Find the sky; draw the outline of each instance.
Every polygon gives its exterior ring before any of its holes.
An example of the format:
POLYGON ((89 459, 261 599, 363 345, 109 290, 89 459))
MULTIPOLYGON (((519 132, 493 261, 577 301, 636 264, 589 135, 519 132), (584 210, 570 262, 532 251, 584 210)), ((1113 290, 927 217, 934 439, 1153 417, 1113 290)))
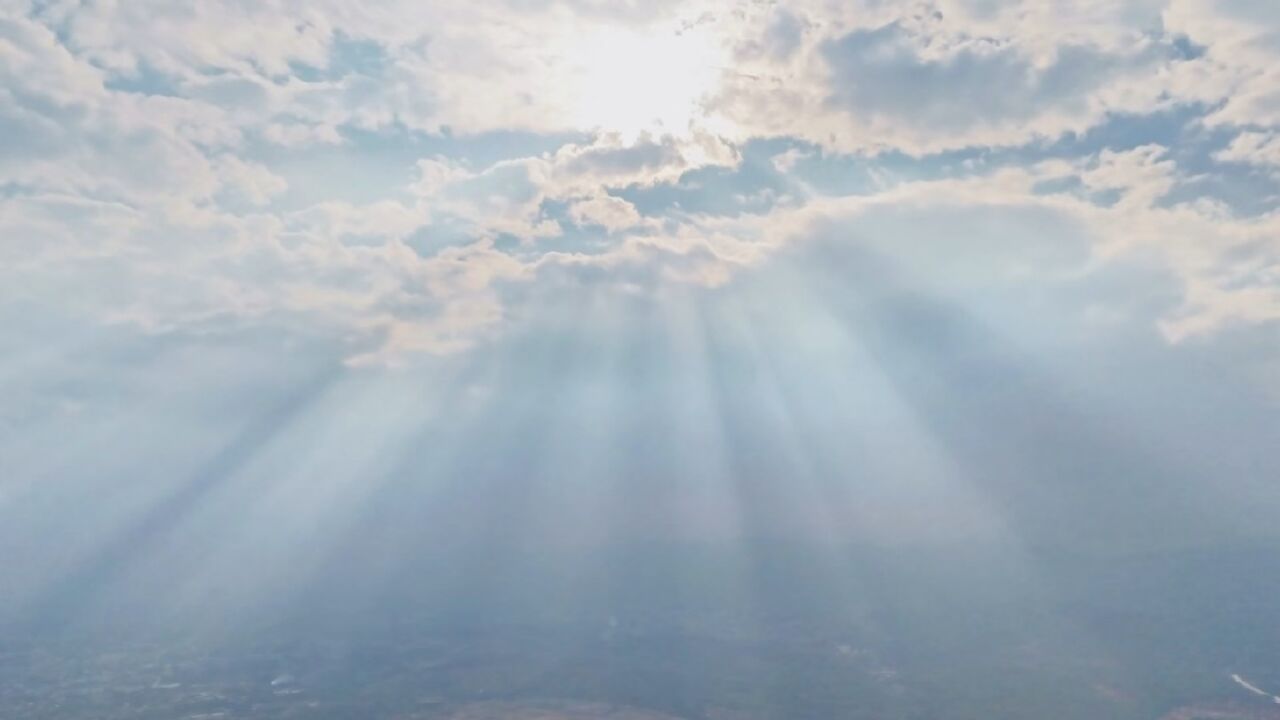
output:
POLYGON ((365 542, 382 578, 419 547, 443 548, 446 559, 527 542, 572 553, 633 538, 730 543, 779 535, 825 546, 978 542, 1108 553, 1280 540, 1280 54, 1280 6, 1271 0, 1010 1, 746 0, 239 1, 0 0, 0 458, 0 614, 71 613, 94 595, 162 588, 172 608, 203 602, 214 586, 246 605, 278 595, 365 542))

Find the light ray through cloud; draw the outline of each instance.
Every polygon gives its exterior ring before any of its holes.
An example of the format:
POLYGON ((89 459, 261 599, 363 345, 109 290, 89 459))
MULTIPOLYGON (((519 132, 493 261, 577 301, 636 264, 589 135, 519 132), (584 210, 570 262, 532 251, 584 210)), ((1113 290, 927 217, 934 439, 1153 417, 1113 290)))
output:
POLYGON ((773 718, 1256 718, 1275 711, 1247 687, 1280 687, 1280 483, 1280 10, 1245 0, 824 2, 561 0, 209 3, 0 1, 0 716, 42 719, 165 717, 576 718, 762 720, 773 718))

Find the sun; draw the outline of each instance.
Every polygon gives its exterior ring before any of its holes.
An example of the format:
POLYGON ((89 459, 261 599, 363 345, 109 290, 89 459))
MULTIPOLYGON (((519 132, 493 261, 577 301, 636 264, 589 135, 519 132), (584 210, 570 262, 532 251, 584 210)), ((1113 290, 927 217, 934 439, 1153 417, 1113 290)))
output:
POLYGON ((705 101, 716 88, 724 64, 714 38, 694 30, 679 32, 647 32, 610 28, 595 31, 573 43, 566 53, 571 72, 567 107, 572 124, 580 128, 634 137, 644 132, 683 135, 705 114, 705 101))

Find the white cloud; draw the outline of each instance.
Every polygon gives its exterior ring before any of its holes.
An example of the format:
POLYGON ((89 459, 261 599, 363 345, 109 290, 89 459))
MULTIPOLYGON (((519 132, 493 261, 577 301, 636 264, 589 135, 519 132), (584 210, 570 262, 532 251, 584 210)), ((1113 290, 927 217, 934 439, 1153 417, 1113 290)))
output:
POLYGON ((620 198, 607 195, 598 195, 573 202, 569 207, 569 215, 576 224, 584 226, 589 225, 598 225, 611 232, 615 232, 633 227, 641 222, 641 217, 632 204, 620 198))
POLYGON ((1280 134, 1273 132, 1246 132, 1239 133, 1226 148, 1216 153, 1214 157, 1220 161, 1247 164, 1271 169, 1272 172, 1280 172, 1280 134))
POLYGON ((260 206, 267 204, 272 197, 284 191, 287 187, 287 182, 260 164, 245 161, 234 156, 226 155, 215 158, 215 168, 221 177, 223 188, 253 205, 260 206))
MULTIPOLYGON (((1171 104, 1170 74, 1185 60, 1170 38, 1160 34, 1158 3, 1121 4, 1005 3, 983 10, 975 3, 945 2, 906 6, 880 3, 852 4, 845 13, 831 16, 826 8, 815 9, 803 45, 781 57, 749 52, 739 71, 728 77, 713 106, 744 133, 795 135, 840 150, 901 150, 919 154, 975 145, 1011 145, 1083 131, 1103 121, 1109 113, 1146 112, 1171 104)), ((739 47, 749 50, 764 42, 747 32, 739 47)), ((767 39, 772 26, 755 28, 767 39)))
POLYGON ((569 203, 570 219, 576 223, 594 223, 615 231, 640 224, 640 214, 628 203, 607 193, 608 189, 675 181, 686 171, 712 165, 732 165, 739 160, 736 149, 717 137, 699 134, 686 138, 640 136, 628 142, 617 135, 603 135, 586 144, 565 144, 553 154, 499 162, 479 171, 433 157, 417 162, 419 176, 412 189, 436 217, 448 215, 464 219, 480 235, 508 234, 530 241, 559 234, 562 230, 556 221, 545 215, 544 204, 548 199, 569 203))
POLYGON ((0 25, 0 177, 5 293, 57 299, 89 315, 164 329, 224 316, 246 318, 301 313, 337 332, 361 336, 363 360, 465 348, 506 323, 514 285, 574 279, 649 290, 673 283, 721 286, 803 234, 818 216, 856 225, 860 212, 935 195, 997 214, 1035 206, 1085 227, 1098 263, 1140 261, 1168 270, 1184 290, 1182 306, 1157 320, 1173 340, 1204 335, 1227 324, 1267 322, 1277 317, 1277 216, 1238 217, 1218 199, 1185 197, 1189 181, 1165 147, 1135 144, 996 172, 975 160, 953 179, 904 181, 874 167, 876 151, 915 155, 965 147, 1015 147, 1087 131, 1114 116, 1205 102, 1199 122, 1221 129, 1242 128, 1214 160, 1279 168, 1280 15, 1248 2, 999 3, 953 0, 916 4, 796 2, 785 8, 744 3, 386 3, 370 8, 329 0, 321 3, 10 3, 0 25), (432 132, 430 148, 406 142, 402 163, 416 172, 373 199, 326 149, 393 156, 376 145, 390 136, 422 138, 432 132), (659 190, 751 198, 757 214, 717 218, 623 199, 625 193, 659 190), (837 174, 842 152, 855 152, 883 180, 868 197, 828 198, 800 177, 812 165, 837 174), (677 183, 689 172, 713 168, 742 175, 783 173, 806 192, 799 200, 776 186, 703 190, 677 183), (278 158, 315 152, 333 195, 298 204, 278 158), (468 157, 470 152, 513 132, 567 133, 557 146, 468 157), (607 230, 590 250, 569 246, 562 222, 607 230), (746 163, 749 147, 780 138, 787 143, 760 167, 746 163), (1044 195, 1034 184, 1053 179, 1077 182, 1079 191, 1044 195))
POLYGON ((1280 8, 1276 4, 1251 0, 1172 0, 1163 14, 1169 32, 1183 33, 1204 46, 1206 55, 1199 61, 1195 76, 1178 78, 1184 84, 1186 93, 1219 105, 1206 119, 1210 124, 1247 125, 1280 125, 1280 43, 1280 8))
POLYGON ((1085 188, 1092 190, 1109 190, 1118 192, 1121 204, 1142 209, 1150 207, 1173 188, 1176 177, 1175 163, 1167 159, 1167 148, 1156 145, 1145 145, 1131 150, 1120 152, 1105 150, 1078 175, 1085 188))

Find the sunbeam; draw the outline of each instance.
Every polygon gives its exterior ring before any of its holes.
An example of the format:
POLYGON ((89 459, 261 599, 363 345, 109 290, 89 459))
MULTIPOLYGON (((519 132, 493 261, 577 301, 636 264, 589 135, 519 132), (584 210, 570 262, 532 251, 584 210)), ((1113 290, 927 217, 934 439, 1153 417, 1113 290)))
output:
POLYGON ((1171 0, 1113 3, 1058 0, 618 1, 34 2, 0 1, 0 717, 4 720, 808 720, 1280 720, 1269 691, 1280 685, 1280 124, 1280 3, 1171 0))

